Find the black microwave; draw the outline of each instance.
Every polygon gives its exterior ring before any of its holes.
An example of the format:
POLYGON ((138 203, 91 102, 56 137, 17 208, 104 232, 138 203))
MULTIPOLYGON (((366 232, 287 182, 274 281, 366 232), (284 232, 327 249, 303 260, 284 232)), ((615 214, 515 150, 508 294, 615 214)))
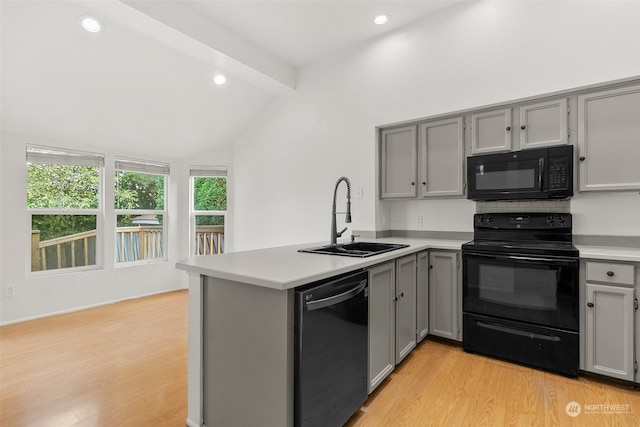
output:
POLYGON ((569 145, 557 146, 531 149, 513 152, 490 154, 467 157, 467 183, 468 187, 467 198, 471 200, 482 201, 511 200, 534 200, 567 199, 573 196, 573 146, 569 145))

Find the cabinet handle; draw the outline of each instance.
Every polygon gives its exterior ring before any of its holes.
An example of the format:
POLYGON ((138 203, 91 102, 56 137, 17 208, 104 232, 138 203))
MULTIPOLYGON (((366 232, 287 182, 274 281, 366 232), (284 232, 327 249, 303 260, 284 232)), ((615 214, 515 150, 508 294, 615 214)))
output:
POLYGON ((592 308, 594 307, 594 303, 592 302, 588 302, 587 305, 588 307, 592 308))
POLYGON ((401 292, 400 295, 401 298, 404 298, 404 292, 401 292))
POLYGON ((415 182, 411 182, 411 185, 414 186, 415 186, 415 182))
POLYGON ((395 302, 399 301, 398 300, 398 297, 395 296, 391 299, 395 302))
POLYGON ((429 269, 433 269, 433 265, 429 265, 429 269))
POLYGON ((607 276, 612 277, 614 276, 614 272, 612 271, 607 271, 607 276))
POLYGON ((525 130, 526 126, 524 125, 522 125, 521 128, 523 130, 525 130))
POLYGON ((579 157, 580 162, 581 161, 584 161, 586 158, 583 156, 579 157))
POLYGON ((427 183, 423 181, 422 184, 422 185, 426 186, 427 183))
POLYGON ((511 129, 510 125, 509 127, 508 125, 506 128, 506 131, 510 131, 511 129))

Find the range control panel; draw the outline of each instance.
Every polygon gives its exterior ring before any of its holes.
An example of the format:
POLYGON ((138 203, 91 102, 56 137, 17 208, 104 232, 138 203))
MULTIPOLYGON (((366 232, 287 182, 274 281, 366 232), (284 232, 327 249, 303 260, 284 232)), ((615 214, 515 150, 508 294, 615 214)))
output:
POLYGON ((511 229, 533 229, 568 228, 572 228, 572 218, 571 214, 563 213, 488 213, 484 214, 474 214, 474 228, 511 229))

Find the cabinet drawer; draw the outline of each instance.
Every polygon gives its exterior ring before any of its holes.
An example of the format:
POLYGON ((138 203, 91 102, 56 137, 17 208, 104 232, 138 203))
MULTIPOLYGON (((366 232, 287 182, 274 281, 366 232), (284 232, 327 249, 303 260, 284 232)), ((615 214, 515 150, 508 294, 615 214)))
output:
POLYGON ((605 262, 586 262, 586 277, 587 281, 594 281, 627 285, 634 286, 634 265, 630 264, 604 263, 605 262))

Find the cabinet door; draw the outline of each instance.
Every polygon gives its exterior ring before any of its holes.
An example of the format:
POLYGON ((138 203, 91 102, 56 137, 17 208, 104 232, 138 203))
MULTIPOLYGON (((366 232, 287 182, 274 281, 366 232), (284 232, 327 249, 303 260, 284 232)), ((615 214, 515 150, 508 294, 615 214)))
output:
POLYGON ((586 283, 587 316, 586 341, 587 363, 586 367, 587 371, 631 381, 634 379, 634 337, 633 333, 634 309, 634 290, 632 288, 586 283))
POLYGON ((429 299, 428 284, 429 260, 428 251, 422 251, 417 256, 417 273, 416 296, 416 306, 417 314, 416 318, 417 324, 417 332, 416 341, 419 342, 425 338, 428 334, 429 324, 429 299))
POLYGON ((420 161, 420 193, 422 197, 450 196, 463 195, 464 133, 463 119, 462 117, 421 124, 420 161))
POLYGON ((429 271, 429 318, 430 334, 455 340, 460 340, 459 315, 460 305, 458 287, 457 253, 453 252, 447 252, 431 251, 429 256, 430 260, 429 271))
POLYGON ((395 304, 393 300, 395 296, 395 277, 396 273, 394 260, 369 269, 369 383, 368 392, 370 393, 392 372, 395 366, 395 304))
POLYGON ((385 130, 381 132, 381 198, 407 198, 416 196, 417 164, 417 135, 416 126, 409 126, 401 128, 389 130, 385 130))
POLYGON ((500 151, 510 151, 512 147, 511 108, 501 110, 497 110, 471 115, 472 127, 472 137, 471 154, 477 154, 500 151))
POLYGON ((395 358, 396 364, 401 362, 410 352, 416 345, 416 254, 396 259, 396 294, 395 298, 396 304, 396 349, 395 358))
POLYGON ((640 85, 578 96, 578 144, 580 191, 609 190, 640 189, 640 104, 640 85))
POLYGON ((554 145, 567 144, 567 116, 568 112, 566 99, 552 101, 520 107, 520 148, 523 149, 554 145))

